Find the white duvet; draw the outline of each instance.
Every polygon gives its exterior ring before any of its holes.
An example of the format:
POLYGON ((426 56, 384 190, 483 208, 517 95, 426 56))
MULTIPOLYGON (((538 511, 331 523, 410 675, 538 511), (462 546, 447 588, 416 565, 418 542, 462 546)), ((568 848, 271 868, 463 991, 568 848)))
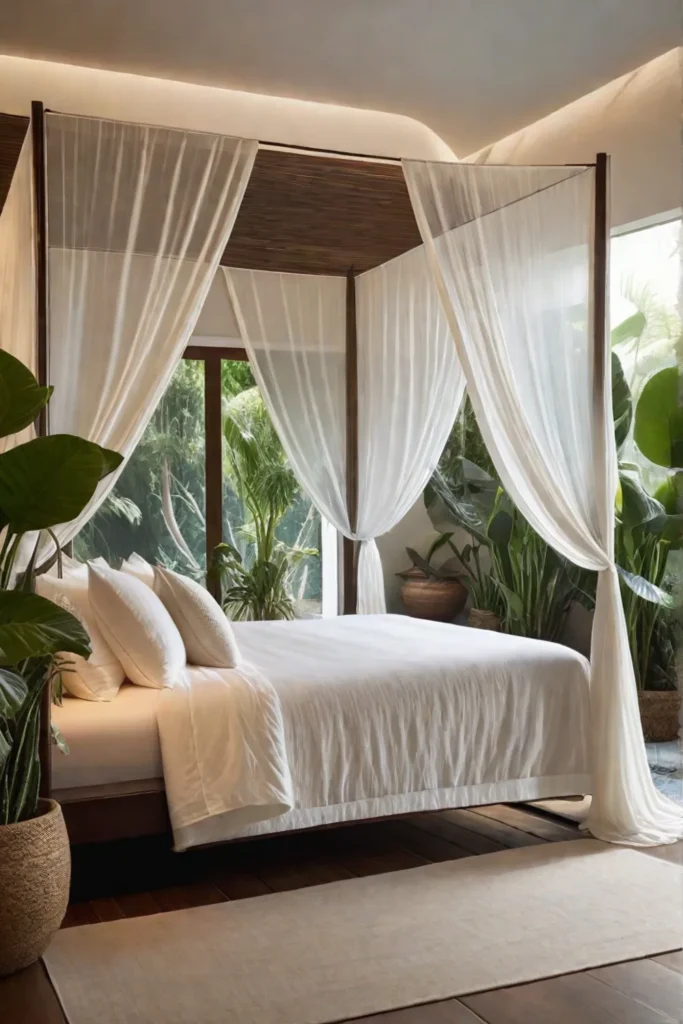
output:
POLYGON ((311 620, 233 624, 243 661, 237 670, 187 669, 177 686, 162 692, 157 711, 167 794, 177 849, 269 829, 272 818, 285 827, 341 818, 333 810, 341 806, 359 809, 349 817, 504 799, 566 794, 587 780, 588 664, 580 654, 559 645, 386 614, 311 620), (305 815, 312 809, 327 809, 327 818, 305 815))

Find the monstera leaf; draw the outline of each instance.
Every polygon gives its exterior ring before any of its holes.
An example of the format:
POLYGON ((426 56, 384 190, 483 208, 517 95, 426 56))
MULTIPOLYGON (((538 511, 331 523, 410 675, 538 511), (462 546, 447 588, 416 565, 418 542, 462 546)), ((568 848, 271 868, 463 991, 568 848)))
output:
POLYGON ((31 424, 49 401, 53 389, 49 387, 41 387, 27 367, 7 351, 0 349, 0 437, 5 437, 18 432, 31 424))
POLYGON ((68 522, 76 518, 91 499, 100 480, 119 466, 122 460, 121 455, 75 436, 62 434, 38 438, 16 447, 0 455, 0 526, 9 525, 11 532, 18 533, 46 529, 58 524, 68 522))
POLYGON ((33 594, 16 591, 0 591, 0 664, 15 665, 27 658, 36 658, 61 652, 70 652, 87 657, 90 653, 90 643, 88 635, 81 623, 69 612, 43 597, 33 594))

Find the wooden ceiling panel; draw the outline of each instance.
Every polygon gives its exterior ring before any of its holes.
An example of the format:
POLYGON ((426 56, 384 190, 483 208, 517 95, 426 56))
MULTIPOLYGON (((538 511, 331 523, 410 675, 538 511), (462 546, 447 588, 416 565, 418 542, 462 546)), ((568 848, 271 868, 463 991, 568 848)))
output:
MULTIPOLYGON (((315 274, 345 274, 352 267, 357 274, 381 264, 421 243, 401 166, 274 149, 260 149, 222 264, 238 267, 315 274)), ((4 203, 28 123, 26 118, 0 113, 0 210, 4 203)))
POLYGON ((421 243, 401 167, 396 164, 383 164, 275 150, 260 149, 249 184, 222 262, 233 266, 305 273, 344 274, 352 266, 357 273, 372 268, 421 243))

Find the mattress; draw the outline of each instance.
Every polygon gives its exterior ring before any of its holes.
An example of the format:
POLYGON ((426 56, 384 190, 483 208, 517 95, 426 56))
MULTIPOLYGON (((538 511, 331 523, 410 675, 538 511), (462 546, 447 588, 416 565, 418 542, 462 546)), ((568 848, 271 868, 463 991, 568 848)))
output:
POLYGON ((357 818, 505 801, 531 800, 589 791, 589 668, 585 657, 561 645, 385 614, 282 622, 234 623, 235 634, 244 661, 239 678, 194 679, 163 694, 158 710, 167 794, 177 849, 231 838, 357 818))
POLYGON ((335 619, 233 624, 242 655, 264 682, 260 693, 271 691, 278 713, 270 722, 276 747, 270 747, 256 691, 233 671, 187 668, 175 688, 163 691, 125 684, 113 702, 103 703, 67 698, 52 714, 71 751, 66 757, 53 747, 53 788, 61 799, 78 799, 78 793, 111 795, 112 786, 148 791, 165 784, 171 812, 200 798, 211 803, 204 819, 176 833, 177 847, 363 818, 506 801, 532 800, 591 792, 587 744, 589 711, 588 664, 580 654, 558 645, 396 616, 348 616, 335 619), (239 792, 225 773, 240 763, 247 768, 241 800, 246 806, 267 766, 269 749, 277 772, 291 776, 289 812, 237 821, 220 811, 239 792))
POLYGON ((69 754, 64 754, 54 745, 52 755, 52 787, 54 791, 158 779, 163 775, 157 723, 157 705, 161 691, 125 683, 112 702, 97 702, 65 697, 62 706, 53 706, 52 717, 69 747, 69 754))

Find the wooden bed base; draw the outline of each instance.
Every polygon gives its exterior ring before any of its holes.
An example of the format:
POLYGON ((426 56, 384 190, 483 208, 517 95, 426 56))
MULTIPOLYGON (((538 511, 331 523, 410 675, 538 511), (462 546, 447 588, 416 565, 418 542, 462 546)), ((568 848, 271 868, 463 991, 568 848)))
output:
POLYGON ((171 828, 165 791, 160 790, 147 792, 106 796, 95 796, 65 802, 61 804, 71 844, 96 843, 170 833, 171 828))
MULTIPOLYGON (((71 845, 99 843, 158 835, 168 835, 170 840, 172 832, 165 792, 161 789, 156 791, 115 795, 86 797, 61 804, 71 845)), ((289 832, 306 832, 355 825, 365 822, 388 820, 386 816, 321 824, 301 829, 285 830, 289 832)), ((429 814, 435 811, 412 811, 405 814, 391 815, 392 818, 413 817, 422 813, 429 814)), ((254 837, 247 836, 230 839, 209 845, 222 845, 226 842, 242 842, 254 837)), ((575 794, 566 794, 552 799, 583 799, 575 794)), ((271 832, 257 838, 275 837, 286 832, 271 832)))

